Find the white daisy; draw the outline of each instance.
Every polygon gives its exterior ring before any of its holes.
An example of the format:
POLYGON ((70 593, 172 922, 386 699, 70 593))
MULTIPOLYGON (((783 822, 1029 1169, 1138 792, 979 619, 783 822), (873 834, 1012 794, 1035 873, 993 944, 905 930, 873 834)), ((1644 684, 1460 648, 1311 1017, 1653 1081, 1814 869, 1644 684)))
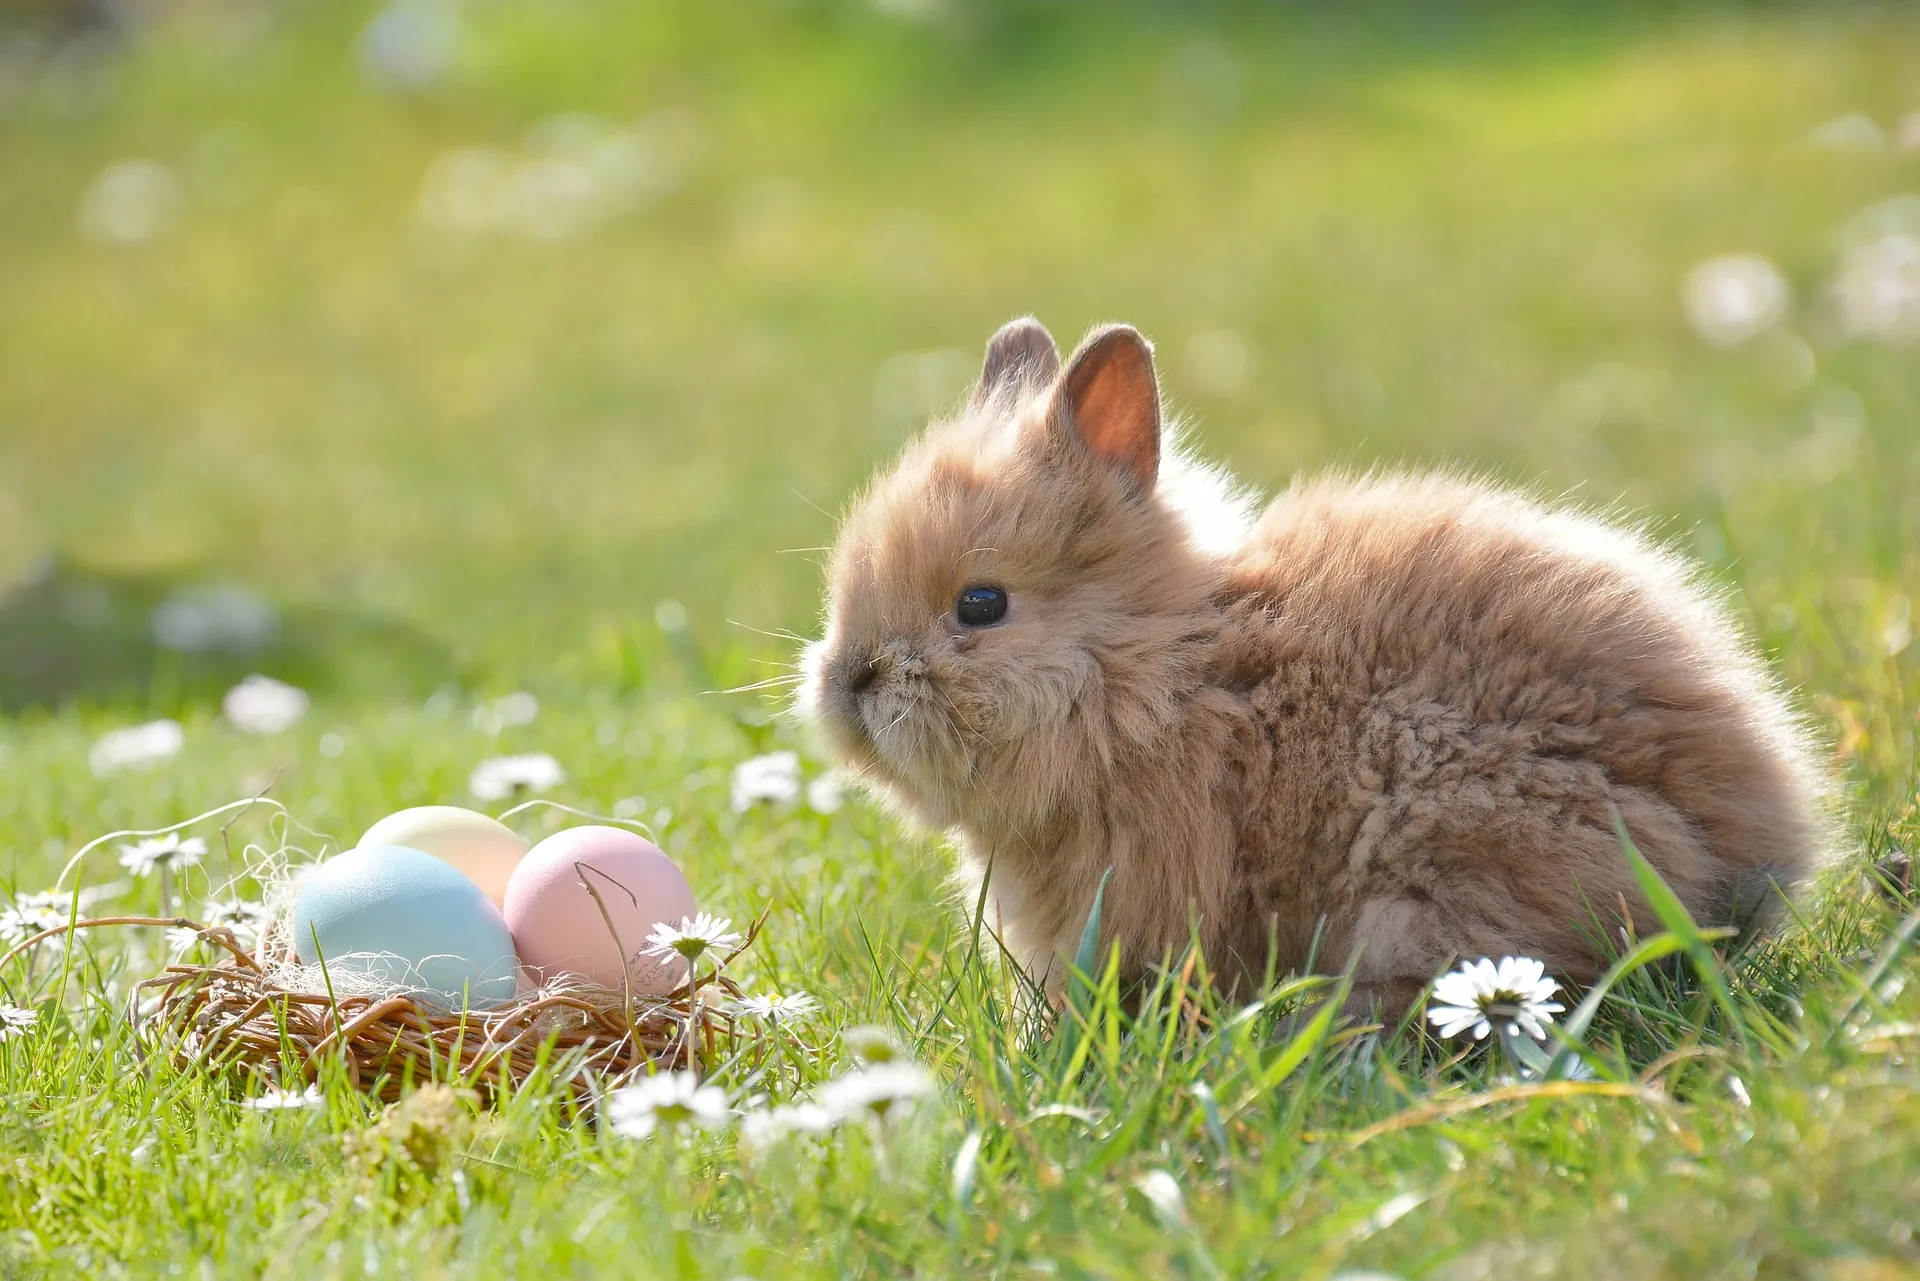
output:
POLYGON ((136 876, 144 878, 156 871, 174 871, 198 864, 208 851, 207 843, 199 838, 181 839, 176 832, 161 836, 143 839, 130 846, 120 846, 119 864, 136 876))
POLYGON ((494 801, 529 792, 536 793, 549 791, 565 783, 567 775, 555 758, 546 754, 527 754, 489 758, 481 762, 470 775, 469 788, 473 795, 482 800, 494 801))
POLYGON ((9 1004, 0 1004, 0 1042, 4 1042, 18 1036, 24 1036, 38 1021, 38 1011, 9 1004))
POLYGON ((734 1005, 735 1013, 777 1025, 795 1021, 815 1011, 819 1003, 810 995, 803 991, 787 994, 752 995, 740 998, 734 1005))
POLYGON ((191 950, 200 940, 199 930, 188 927, 168 927, 165 932, 169 956, 177 960, 191 950))
POLYGON ((1564 1005, 1550 999, 1560 985, 1544 976, 1544 964, 1536 959, 1508 956, 1496 962, 1486 958, 1470 962, 1436 980, 1432 988, 1432 1003, 1426 1015, 1443 1038, 1451 1038, 1471 1029, 1474 1039, 1484 1039, 1496 1027, 1506 1036, 1524 1032, 1535 1040, 1544 1039, 1553 1014, 1564 1011, 1564 1005))
POLYGON ((751 1148, 764 1149, 793 1134, 819 1134, 830 1131, 837 1119, 825 1108, 810 1101, 747 1112, 740 1120, 741 1143, 751 1148))
POLYGON ((702 912, 691 918, 683 918, 679 926, 660 922, 650 934, 641 955, 665 959, 676 954, 691 964, 709 952, 722 954, 731 952, 742 943, 742 935, 731 931, 731 918, 717 918, 708 913, 702 912))
POLYGON ((791 804, 797 801, 801 793, 800 766, 797 754, 792 751, 781 751, 751 758, 736 765, 731 778, 731 803, 734 811, 742 812, 761 802, 791 804))
POLYGON ((94 775, 102 777, 126 769, 147 769, 177 754, 184 743, 184 732, 178 721, 162 719, 137 726, 113 730, 101 736, 90 751, 89 762, 94 775))
POLYGON ((241 1106, 250 1110, 264 1112, 312 1108, 322 1105, 323 1096, 317 1085, 310 1085, 302 1090, 288 1090, 276 1085, 269 1085, 261 1095, 243 1100, 241 1106))
POLYGON ((708 1129, 726 1124, 729 1116, 726 1094, 719 1087, 701 1084, 698 1075, 691 1071, 672 1071, 645 1078, 633 1085, 614 1091, 607 1099, 607 1120, 612 1132, 623 1137, 642 1140, 661 1126, 672 1128, 685 1123, 708 1129))
POLYGON ((854 1069, 828 1082, 819 1092, 819 1103, 832 1115, 842 1120, 867 1119, 883 1123, 911 1109, 934 1089, 932 1079, 917 1064, 904 1060, 890 1063, 876 1063, 854 1069))
POLYGON ((306 692, 296 687, 260 674, 252 674, 225 693, 222 702, 222 711, 227 720, 243 733, 259 735, 277 735, 290 729, 305 716, 310 707, 310 699, 306 692))

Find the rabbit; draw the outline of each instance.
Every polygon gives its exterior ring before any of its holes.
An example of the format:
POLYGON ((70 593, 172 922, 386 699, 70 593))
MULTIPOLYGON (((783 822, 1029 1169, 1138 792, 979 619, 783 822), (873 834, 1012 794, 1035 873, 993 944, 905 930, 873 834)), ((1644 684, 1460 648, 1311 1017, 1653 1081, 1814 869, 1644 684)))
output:
POLYGON ((1028 317, 998 331, 965 410, 929 429, 851 508, 830 558, 824 636, 804 649, 798 703, 845 766, 908 820, 955 836, 968 909, 981 889, 1006 950, 1056 999, 1103 874, 1113 870, 1099 922, 1103 957, 1117 944, 1123 976, 1136 980, 1199 941, 1216 982, 1251 991, 1268 973, 1351 965, 1352 1007, 1399 1019, 1455 961, 1507 954, 1535 957, 1566 983, 1591 984, 1624 930, 1659 930, 1619 844, 1615 816, 1698 922, 1754 929, 1825 857, 1825 783, 1811 739, 1722 604, 1683 561, 1632 529, 1452 474, 1329 474, 1298 480, 1260 513, 1238 483, 1185 453, 1163 417, 1150 344, 1125 324, 1094 329, 1063 367, 1049 332, 1028 317))

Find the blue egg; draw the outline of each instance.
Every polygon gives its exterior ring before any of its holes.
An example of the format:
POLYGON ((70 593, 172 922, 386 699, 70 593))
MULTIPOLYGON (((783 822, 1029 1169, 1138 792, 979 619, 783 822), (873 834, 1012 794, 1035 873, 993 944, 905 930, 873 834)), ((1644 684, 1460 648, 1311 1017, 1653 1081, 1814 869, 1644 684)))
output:
POLYGON ((385 844, 348 850, 315 866, 300 885, 293 921, 297 955, 304 965, 324 963, 330 971, 368 974, 444 1009, 481 1008, 514 996, 518 965, 511 934, 501 914, 478 885, 447 862, 421 851, 385 844))

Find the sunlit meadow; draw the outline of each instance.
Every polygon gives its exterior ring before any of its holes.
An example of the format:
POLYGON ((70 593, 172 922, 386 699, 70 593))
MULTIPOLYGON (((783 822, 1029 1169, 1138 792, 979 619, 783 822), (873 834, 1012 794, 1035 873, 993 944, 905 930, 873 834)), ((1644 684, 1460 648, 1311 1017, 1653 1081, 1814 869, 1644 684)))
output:
MULTIPOLYGON (((761 933, 733 965, 751 1035, 701 1081, 660 1077, 589 1122, 549 1082, 484 1108, 440 1090, 386 1112, 322 1062, 317 1086, 177 1069, 128 1022, 133 984, 204 944, 155 928, 98 929, 72 950, 48 941, 0 969, 0 1276, 1626 1276, 1897 1277, 1920 1271, 1920 1009, 1912 985, 1920 507, 1920 16, 1904 6, 1091 5, 1023 0, 768 0, 709 7, 585 0, 301 4, 29 1, 0 15, 0 934, 86 915, 175 912, 257 929, 261 856, 317 857, 401 806, 442 802, 500 813, 533 799, 646 825, 687 872, 703 908, 761 933), (1456 465, 1642 520, 1720 581, 1833 753, 1845 856, 1775 941, 1728 945, 1671 919, 1594 1007, 1515 968, 1450 982, 1451 1038, 1321 1018, 1338 983, 1280 976, 1260 1001, 1221 1006, 1195 957, 1134 1004, 1092 970, 1059 1018, 1038 1016, 945 876, 948 856, 833 778, 772 685, 817 619, 818 562, 843 502, 925 417, 959 401, 994 326, 1031 311, 1064 337, 1123 318, 1155 339, 1166 393, 1202 447, 1269 492, 1312 467, 1456 465), (1474 1037, 1476 1001, 1497 997, 1560 1034, 1474 1037)), ((511 820, 532 839, 575 819, 538 805, 511 820)))

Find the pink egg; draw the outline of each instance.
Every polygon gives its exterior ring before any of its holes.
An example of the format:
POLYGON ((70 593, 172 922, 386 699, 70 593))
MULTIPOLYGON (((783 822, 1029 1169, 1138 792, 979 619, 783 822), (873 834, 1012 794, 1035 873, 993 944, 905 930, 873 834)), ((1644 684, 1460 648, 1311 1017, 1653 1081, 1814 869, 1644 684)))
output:
POLYGON ((679 869, 657 846, 633 832, 604 825, 565 829, 534 846, 516 866, 506 887, 503 911, 522 964, 537 980, 552 980, 566 972, 619 991, 627 973, 637 994, 666 995, 685 980, 685 963, 678 956, 663 960, 641 955, 648 936, 661 922, 677 925, 696 911, 692 891, 679 869))

